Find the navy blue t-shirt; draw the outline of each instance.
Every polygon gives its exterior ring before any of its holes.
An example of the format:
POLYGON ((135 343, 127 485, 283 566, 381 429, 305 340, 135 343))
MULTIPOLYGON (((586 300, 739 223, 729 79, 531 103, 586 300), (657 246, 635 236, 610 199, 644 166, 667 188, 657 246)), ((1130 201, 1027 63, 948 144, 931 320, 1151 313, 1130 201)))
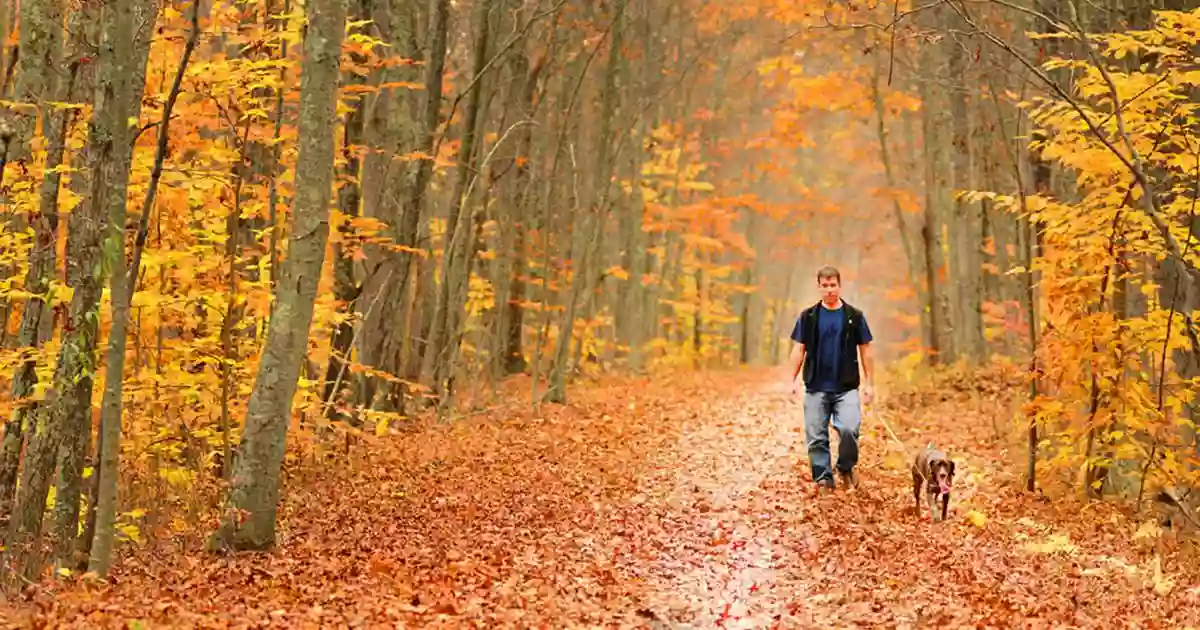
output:
MULTIPOLYGON (((841 391, 838 377, 839 371, 841 339, 844 325, 844 316, 840 308, 831 310, 822 303, 817 310, 817 333, 819 337, 816 355, 811 358, 815 360, 813 382, 807 387, 807 391, 836 393, 841 391)), ((873 337, 865 316, 859 318, 861 341, 864 345, 872 341, 873 337)), ((803 343, 801 336, 801 322, 798 318, 790 338, 797 343, 803 343)))

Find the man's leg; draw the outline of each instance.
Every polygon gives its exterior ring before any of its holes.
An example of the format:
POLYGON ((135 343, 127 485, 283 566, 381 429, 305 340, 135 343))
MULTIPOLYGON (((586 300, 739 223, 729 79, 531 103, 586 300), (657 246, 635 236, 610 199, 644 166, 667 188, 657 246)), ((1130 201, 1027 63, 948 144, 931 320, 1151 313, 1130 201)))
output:
POLYGON ((829 417, 832 410, 828 396, 822 392, 805 392, 803 405, 806 440, 813 480, 818 483, 833 484, 833 476, 831 468, 831 456, 829 448, 829 417))
MULTIPOLYGON (((837 463, 837 471, 843 475, 850 475, 858 461, 859 456, 858 443, 861 421, 860 399, 858 390, 854 389, 835 396, 833 402, 833 416, 832 423, 839 436, 839 445, 837 463)), ((852 481, 852 477, 847 481, 852 481)))

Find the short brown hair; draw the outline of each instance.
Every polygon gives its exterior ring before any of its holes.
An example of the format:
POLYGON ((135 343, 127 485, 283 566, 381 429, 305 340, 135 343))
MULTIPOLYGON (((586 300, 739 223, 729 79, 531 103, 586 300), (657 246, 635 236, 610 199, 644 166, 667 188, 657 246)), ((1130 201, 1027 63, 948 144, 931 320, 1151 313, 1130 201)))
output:
POLYGON ((835 278, 840 286, 841 281, 839 269, 832 266, 827 265, 817 270, 817 282, 820 283, 822 279, 831 278, 835 278))

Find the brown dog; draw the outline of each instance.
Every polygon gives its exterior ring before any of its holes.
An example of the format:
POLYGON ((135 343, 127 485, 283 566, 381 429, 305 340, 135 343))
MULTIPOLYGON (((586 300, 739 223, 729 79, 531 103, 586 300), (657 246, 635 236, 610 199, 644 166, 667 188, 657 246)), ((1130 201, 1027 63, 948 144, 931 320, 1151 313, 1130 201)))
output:
POLYGON ((938 495, 942 497, 941 520, 946 520, 950 489, 955 470, 955 463, 944 452, 934 449, 931 444, 918 452, 912 463, 913 491, 918 517, 921 512, 921 502, 920 498, 922 487, 924 488, 932 519, 937 520, 935 505, 938 495))

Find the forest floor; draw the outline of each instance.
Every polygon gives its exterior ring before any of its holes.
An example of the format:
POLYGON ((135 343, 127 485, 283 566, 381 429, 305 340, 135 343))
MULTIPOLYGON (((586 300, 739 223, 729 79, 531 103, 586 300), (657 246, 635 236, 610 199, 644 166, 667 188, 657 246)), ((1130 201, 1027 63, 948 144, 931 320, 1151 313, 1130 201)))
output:
POLYGON ((1156 555, 1154 542, 1134 536, 1140 524, 1111 506, 1032 498, 1018 487, 1019 447, 1009 451, 1000 439, 1012 389, 993 382, 983 394, 949 390, 892 395, 865 419, 859 489, 818 495, 809 479, 799 407, 781 387, 778 370, 682 375, 670 381, 620 380, 575 388, 569 405, 510 406, 447 425, 416 429, 375 439, 314 479, 289 481, 280 515, 280 547, 273 553, 218 557, 197 553, 157 554, 142 550, 123 558, 111 585, 55 584, 28 593, 6 617, 14 627, 704 627, 1179 627, 1200 624, 1200 584, 1173 551, 1156 555), (915 515, 906 456, 878 421, 884 417, 910 451, 932 440, 959 461, 950 519, 935 523, 915 515))

